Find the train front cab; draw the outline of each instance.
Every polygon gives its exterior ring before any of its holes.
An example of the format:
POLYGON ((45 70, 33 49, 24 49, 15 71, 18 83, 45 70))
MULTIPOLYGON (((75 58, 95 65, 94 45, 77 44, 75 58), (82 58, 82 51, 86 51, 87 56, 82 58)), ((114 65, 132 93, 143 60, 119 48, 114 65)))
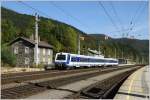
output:
POLYGON ((69 68, 68 64, 69 65, 70 58, 70 54, 64 53, 58 53, 57 55, 56 53, 55 62, 55 69, 61 69, 59 70, 68 69, 69 68))

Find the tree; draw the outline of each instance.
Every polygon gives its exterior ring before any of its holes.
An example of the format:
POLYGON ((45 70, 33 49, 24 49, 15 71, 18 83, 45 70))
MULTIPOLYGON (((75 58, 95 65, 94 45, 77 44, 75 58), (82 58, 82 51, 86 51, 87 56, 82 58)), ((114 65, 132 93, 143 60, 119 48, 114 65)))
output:
POLYGON ((1 59, 4 64, 9 64, 11 66, 15 66, 16 64, 16 59, 15 55, 11 52, 11 50, 6 44, 2 44, 1 53, 1 59))
POLYGON ((13 23, 9 20, 7 20, 3 19, 2 22, 2 43, 8 42, 16 37, 16 27, 14 27, 13 23))

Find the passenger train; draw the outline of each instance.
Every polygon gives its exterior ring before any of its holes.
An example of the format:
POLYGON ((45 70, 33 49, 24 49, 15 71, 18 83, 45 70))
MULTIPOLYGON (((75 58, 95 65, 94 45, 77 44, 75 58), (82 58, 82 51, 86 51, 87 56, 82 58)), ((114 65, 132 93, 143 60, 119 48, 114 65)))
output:
POLYGON ((88 67, 103 66, 107 66, 118 65, 118 60, 113 58, 107 58, 96 56, 90 56, 82 55, 67 53, 57 53, 55 59, 55 67, 59 69, 70 69, 80 67, 88 67))

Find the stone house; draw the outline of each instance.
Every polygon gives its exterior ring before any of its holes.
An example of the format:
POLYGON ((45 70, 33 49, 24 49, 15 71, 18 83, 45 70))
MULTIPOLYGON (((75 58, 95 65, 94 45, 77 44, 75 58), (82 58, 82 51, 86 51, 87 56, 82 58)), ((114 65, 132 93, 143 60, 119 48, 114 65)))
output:
MULTIPOLYGON (((12 51, 16 56, 16 66, 31 66, 35 64, 35 54, 34 56, 35 52, 34 54, 35 50, 34 51, 35 47, 35 41, 33 39, 29 39, 24 37, 19 37, 17 38, 11 42, 10 42, 9 46, 10 44, 12 51)), ((52 64, 53 62, 53 47, 49 44, 43 41, 40 41, 39 39, 38 46, 38 58, 39 56, 38 64, 44 64, 44 65, 48 64, 52 64)))

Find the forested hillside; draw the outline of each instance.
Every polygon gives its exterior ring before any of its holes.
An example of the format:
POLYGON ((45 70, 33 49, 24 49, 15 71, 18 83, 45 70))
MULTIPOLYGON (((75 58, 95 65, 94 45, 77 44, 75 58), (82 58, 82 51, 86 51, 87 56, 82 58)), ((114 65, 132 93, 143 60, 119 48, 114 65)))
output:
MULTIPOLYGON (((66 52, 77 53, 77 35, 80 34, 84 37, 84 40, 81 40, 81 53, 86 55, 88 47, 89 48, 98 50, 98 46, 100 43, 100 47, 103 54, 108 57, 115 57, 115 51, 116 49, 118 59, 119 58, 123 57, 135 60, 139 59, 140 60, 141 60, 142 56, 144 60, 148 62, 149 48, 148 40, 144 40, 118 39, 114 39, 110 37, 109 38, 108 40, 104 40, 105 35, 96 34, 92 35, 89 35, 72 26, 66 24, 62 22, 61 22, 51 19, 40 17, 39 26, 39 35, 41 39, 42 40, 46 41, 50 44, 54 46, 54 52, 59 52, 61 51, 66 52)), ((19 36, 29 37, 33 34, 35 29, 34 26, 35 19, 34 21, 34 16, 24 14, 20 14, 11 10, 2 7, 1 10, 2 24, 2 44, 8 43, 9 42, 19 36)))

